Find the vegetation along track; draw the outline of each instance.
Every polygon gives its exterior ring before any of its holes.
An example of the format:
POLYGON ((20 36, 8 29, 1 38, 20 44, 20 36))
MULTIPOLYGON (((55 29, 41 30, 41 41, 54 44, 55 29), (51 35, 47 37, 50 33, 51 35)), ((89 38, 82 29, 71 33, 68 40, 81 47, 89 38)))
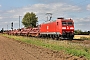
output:
MULTIPOLYGON (((10 38, 6 38, 2 36, 0 36, 1 39, 0 40, 2 44, 0 45, 4 50, 1 49, 1 51, 7 50, 5 51, 6 55, 5 54, 3 55, 4 52, 0 52, 1 55, 0 56, 4 56, 6 56, 2 58, 4 59, 8 60, 12 59, 11 60, 13 59, 14 60, 86 60, 84 57, 85 54, 85 57, 89 59, 88 55, 89 56, 87 52, 88 52, 90 53, 89 49, 85 48, 87 49, 84 49, 85 47, 78 45, 74 43, 69 42, 65 40, 64 41, 50 40, 43 39, 37 38, 39 39, 27 37, 17 36, 13 36, 3 35, 8 37, 10 38), (2 47, 6 46, 5 47, 5 48, 2 47), (14 39, 9 39, 12 38, 14 39), (87 51, 82 51, 85 50, 87 51), (23 42, 20 42, 21 41, 23 42), (48 48, 50 49, 47 49, 48 48), (67 54, 68 53, 70 54, 67 54), (78 56, 80 57, 77 57, 78 56), (7 58, 8 57, 10 58, 7 58)), ((0 57, 1 58, 0 60, 1 60, 3 59, 0 57)))

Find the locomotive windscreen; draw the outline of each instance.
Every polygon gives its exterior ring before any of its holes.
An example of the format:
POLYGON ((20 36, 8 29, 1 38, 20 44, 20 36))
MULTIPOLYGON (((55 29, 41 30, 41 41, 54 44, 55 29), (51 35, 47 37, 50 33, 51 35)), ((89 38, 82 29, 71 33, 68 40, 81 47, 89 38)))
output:
POLYGON ((73 25, 73 23, 72 22, 68 22, 67 21, 68 25, 73 25))
POLYGON ((66 22, 62 22, 62 25, 67 25, 67 23, 66 22))
POLYGON ((73 22, 66 21, 68 22, 64 21, 63 20, 62 25, 73 25, 73 22))

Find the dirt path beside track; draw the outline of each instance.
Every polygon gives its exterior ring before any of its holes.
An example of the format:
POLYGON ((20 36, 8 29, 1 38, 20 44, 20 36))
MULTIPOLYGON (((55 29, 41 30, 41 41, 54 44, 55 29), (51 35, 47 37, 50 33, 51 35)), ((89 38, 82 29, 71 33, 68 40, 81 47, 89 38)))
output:
POLYGON ((39 47, 32 45, 19 42, 12 39, 7 38, 2 36, 0 36, 0 60, 86 60, 84 58, 80 57, 78 57, 66 54, 62 51, 61 52, 49 50, 49 49, 39 47))

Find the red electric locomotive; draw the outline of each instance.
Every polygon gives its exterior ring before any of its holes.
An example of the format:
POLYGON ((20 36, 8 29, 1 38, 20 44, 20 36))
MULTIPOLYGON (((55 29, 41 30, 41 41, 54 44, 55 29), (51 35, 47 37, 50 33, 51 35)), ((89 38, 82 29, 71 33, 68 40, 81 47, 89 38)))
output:
POLYGON ((49 37, 54 39, 55 37, 57 39, 62 38, 73 39, 74 35, 74 23, 72 19, 70 19, 58 18, 57 20, 52 22, 46 23, 44 25, 44 23, 40 25, 40 37, 49 37))

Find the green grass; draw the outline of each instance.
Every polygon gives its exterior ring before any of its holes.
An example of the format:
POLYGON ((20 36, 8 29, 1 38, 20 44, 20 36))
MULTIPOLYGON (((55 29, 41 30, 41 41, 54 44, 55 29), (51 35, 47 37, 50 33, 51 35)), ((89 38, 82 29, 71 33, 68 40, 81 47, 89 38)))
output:
POLYGON ((37 40, 37 38, 29 37, 15 36, 5 35, 2 35, 8 37, 9 38, 13 38, 14 39, 25 43, 34 45, 43 47, 48 48, 54 50, 60 51, 61 50, 65 51, 67 53, 77 56, 83 56, 87 58, 89 60, 90 60, 90 47, 87 47, 82 44, 76 43, 66 42, 60 41, 50 40, 42 39, 38 38, 37 40))

